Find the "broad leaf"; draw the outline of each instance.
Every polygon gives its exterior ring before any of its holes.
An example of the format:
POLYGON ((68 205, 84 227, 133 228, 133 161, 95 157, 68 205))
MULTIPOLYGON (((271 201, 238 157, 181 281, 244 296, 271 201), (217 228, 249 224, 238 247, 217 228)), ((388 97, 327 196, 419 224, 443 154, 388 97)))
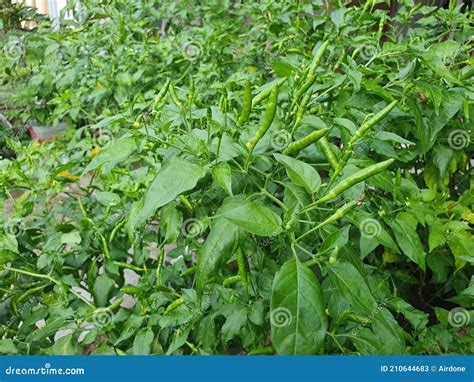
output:
POLYGON ((230 207, 223 209, 222 216, 235 225, 253 234, 261 236, 275 236, 281 233, 281 228, 282 222, 280 217, 272 210, 261 203, 255 202, 247 198, 243 203, 234 204, 230 207))
POLYGON ((219 218, 214 221, 209 234, 203 246, 199 252, 196 276, 196 288, 198 293, 202 294, 204 288, 208 282, 209 278, 222 266, 235 250, 243 231, 231 222, 223 218, 219 218))
POLYGON ((399 212, 395 218, 390 220, 390 225, 393 230, 399 246, 405 255, 413 261, 423 270, 425 270, 425 258, 426 254, 424 250, 416 229, 417 223, 411 214, 402 212, 399 212))
POLYGON ((320 285, 312 271, 295 258, 286 262, 281 269, 275 276, 272 287, 271 308, 270 314, 272 343, 278 354, 292 355, 315 354, 321 350, 325 339, 327 327, 327 320, 322 292, 320 285))
POLYGON ((172 157, 165 162, 146 192, 143 206, 139 213, 138 222, 143 223, 155 213, 157 209, 165 205, 184 192, 193 189, 196 185, 200 178, 204 177, 206 172, 201 166, 177 157, 172 157))
POLYGON ((123 137, 114 141, 112 145, 99 152, 88 165, 83 172, 83 174, 95 169, 102 165, 107 164, 107 169, 104 169, 105 172, 109 171, 112 168, 118 163, 123 161, 130 157, 130 154, 137 148, 133 137, 123 137))
POLYGON ((232 197, 232 174, 230 166, 227 162, 221 162, 212 168, 211 172, 213 177, 219 186, 227 192, 232 197))
POLYGON ((284 165, 288 176, 296 185, 304 187, 309 193, 313 193, 317 191, 320 186, 321 182, 320 177, 318 173, 313 167, 306 163, 294 158, 280 154, 274 154, 277 161, 284 165))

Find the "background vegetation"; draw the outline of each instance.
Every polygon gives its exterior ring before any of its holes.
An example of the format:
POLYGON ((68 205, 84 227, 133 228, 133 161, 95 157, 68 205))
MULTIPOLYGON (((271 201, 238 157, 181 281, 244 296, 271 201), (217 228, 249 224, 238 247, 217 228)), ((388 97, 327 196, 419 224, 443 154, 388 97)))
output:
POLYGON ((285 1, 238 2, 233 1, 86 1, 70 7, 75 16, 55 32, 29 9, 1 8, 0 109, 13 126, 1 131, 0 192, 3 209, 0 219, 0 354, 473 354, 472 328, 474 243, 472 233, 474 197, 472 191, 472 16, 453 1, 445 8, 401 1, 395 11, 387 12, 385 1, 370 1, 359 6, 345 2, 285 1), (33 121, 54 126, 66 121, 70 128, 55 141, 40 143, 27 138, 27 123, 33 121), (24 19, 35 20, 31 30, 22 27, 24 19))

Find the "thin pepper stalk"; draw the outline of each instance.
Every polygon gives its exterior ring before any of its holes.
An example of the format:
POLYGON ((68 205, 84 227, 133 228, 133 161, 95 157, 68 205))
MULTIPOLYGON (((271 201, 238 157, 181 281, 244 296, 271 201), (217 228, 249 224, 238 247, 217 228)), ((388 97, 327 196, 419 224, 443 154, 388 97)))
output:
POLYGON ((368 178, 381 172, 389 167, 393 163, 395 159, 392 158, 385 161, 381 162, 360 170, 343 180, 339 183, 324 196, 321 198, 302 209, 301 213, 309 211, 313 209, 320 204, 327 202, 335 198, 343 192, 350 188, 354 185, 368 178))
POLYGON ((223 129, 221 129, 218 139, 218 143, 217 147, 215 163, 217 164, 220 152, 222 142, 222 138, 224 133, 227 129, 227 108, 228 104, 227 97, 227 92, 224 88, 223 95, 223 106, 224 124, 223 129))
POLYGON ((190 76, 189 85, 188 101, 189 115, 190 119, 192 119, 192 107, 194 99, 195 91, 195 87, 194 80, 192 76, 190 76))
POLYGON ((341 219, 346 215, 357 205, 357 201, 353 200, 345 204, 340 208, 333 214, 328 218, 319 224, 303 234, 296 239, 295 242, 296 243, 300 241, 304 238, 313 233, 317 231, 321 228, 326 225, 334 222, 341 219))

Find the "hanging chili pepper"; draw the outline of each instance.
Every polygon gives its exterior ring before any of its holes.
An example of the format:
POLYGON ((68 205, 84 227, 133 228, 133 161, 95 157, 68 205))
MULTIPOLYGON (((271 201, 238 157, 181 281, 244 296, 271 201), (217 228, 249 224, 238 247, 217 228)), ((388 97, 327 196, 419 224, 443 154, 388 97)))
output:
POLYGON ((301 212, 306 212, 312 209, 318 205, 324 203, 333 199, 354 185, 374 175, 379 173, 389 167, 393 163, 395 159, 392 158, 385 161, 381 162, 360 170, 345 179, 339 183, 327 194, 313 203, 304 208, 301 212))
POLYGON ((330 129, 325 127, 324 129, 318 130, 311 133, 303 138, 296 141, 290 144, 283 152, 283 154, 288 155, 296 153, 302 150, 323 137, 327 134, 330 129))
POLYGON ((242 111, 238 120, 237 123, 238 126, 242 126, 248 119, 250 115, 252 106, 252 99, 251 86, 249 81, 247 81, 245 87, 244 91, 244 95, 242 107, 242 111))

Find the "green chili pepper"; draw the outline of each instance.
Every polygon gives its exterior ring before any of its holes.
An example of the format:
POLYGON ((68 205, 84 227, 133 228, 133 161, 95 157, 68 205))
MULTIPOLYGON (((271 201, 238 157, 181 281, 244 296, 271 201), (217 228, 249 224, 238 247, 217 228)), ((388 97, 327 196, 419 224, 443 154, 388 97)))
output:
POLYGON ((328 140, 326 135, 324 135, 317 143, 327 160, 333 170, 337 170, 339 167, 337 158, 333 151, 331 146, 328 140))
POLYGON ((336 264, 337 260, 337 256, 339 251, 339 247, 337 246, 335 246, 335 247, 331 253, 330 256, 329 261, 328 261, 330 265, 332 265, 336 264))
POLYGON ((228 286, 236 283, 240 281, 241 281, 241 276, 239 275, 235 276, 232 276, 225 279, 222 284, 224 286, 228 286))
POLYGON ((313 203, 303 209, 302 212, 306 212, 311 209, 322 203, 329 201, 335 198, 343 192, 351 187, 356 184, 386 169, 393 163, 395 159, 391 158, 383 162, 378 163, 358 171, 354 174, 348 177, 339 183, 327 194, 313 203))
POLYGON ((175 104, 180 110, 183 110, 183 106, 181 102, 179 100, 177 96, 175 88, 173 84, 170 84, 169 89, 172 100, 175 104))
POLYGON ((369 120, 362 124, 352 137, 348 144, 348 149, 352 147, 354 143, 362 137, 365 133, 367 131, 379 122, 390 113, 390 111, 394 108, 398 101, 394 101, 388 105, 383 109, 372 117, 369 120))
POLYGON ((180 276, 183 277, 191 275, 195 273, 197 269, 197 266, 195 265, 196 266, 192 266, 187 269, 186 270, 182 272, 180 276))
POLYGON ((168 77, 164 85, 155 98, 154 102, 153 103, 153 111, 163 99, 168 91, 171 81, 168 77))
POLYGON ((306 93, 303 98, 299 106, 296 114, 296 118, 293 126, 291 130, 292 135, 294 132, 300 125, 305 112, 312 95, 312 91, 311 91, 307 93, 306 93))
POLYGON ((316 53, 313 60, 309 70, 308 75, 310 77, 314 75, 319 64, 329 44, 329 42, 327 39, 321 46, 316 53))
POLYGON ((333 71, 336 71, 339 67, 345 58, 346 56, 346 51, 344 48, 339 58, 333 68, 333 71))
POLYGON ((295 242, 299 242, 301 240, 305 237, 315 232, 324 226, 338 220, 342 218, 348 213, 357 205, 357 201, 355 200, 345 204, 340 208, 333 214, 325 220, 319 224, 303 234, 295 240, 295 242))
POLYGON ((239 247, 237 251, 237 262, 239 274, 243 286, 246 290, 248 287, 248 276, 247 271, 246 260, 245 255, 242 249, 239 247))
POLYGON ((301 88, 299 89, 291 103, 288 111, 287 118, 289 118, 289 116, 300 99, 313 84, 315 82, 316 78, 315 72, 329 44, 329 41, 325 41, 318 50, 315 55, 309 69, 305 80, 301 88))
POLYGON ((271 347, 263 347, 265 348, 260 348, 252 350, 249 352, 248 353, 249 356, 260 355, 270 355, 275 353, 275 350, 271 347))
POLYGON ((142 293, 142 289, 141 289, 137 287, 131 286, 127 286, 129 287, 123 287, 119 290, 122 292, 131 295, 138 295, 142 293))
POLYGON ((280 87, 287 79, 287 77, 283 77, 285 78, 282 78, 277 81, 276 82, 274 86, 267 87, 267 88, 253 97, 251 106, 252 110, 258 104, 264 100, 269 97, 274 87, 280 87))
POLYGON ((270 97, 266 109, 264 118, 261 126, 254 137, 245 145, 249 151, 250 156, 255 146, 268 130, 272 123, 276 113, 277 102, 278 98, 278 87, 274 86, 271 91, 270 97))
POLYGON ((325 127, 324 129, 318 130, 311 133, 303 138, 296 141, 290 144, 283 152, 283 154, 288 155, 296 153, 302 150, 323 137, 327 134, 330 129, 325 127))
POLYGON ((252 99, 251 86, 249 81, 247 81, 245 87, 244 91, 244 95, 242 107, 242 111, 238 120, 237 123, 238 126, 242 126, 248 119, 250 115, 252 106, 252 99))
POLYGON ((164 313, 165 314, 169 313, 174 310, 178 308, 179 306, 183 305, 184 301, 185 300, 181 297, 171 303, 166 309, 164 313))
POLYGON ((379 24, 378 28, 377 37, 377 41, 380 41, 382 37, 383 33, 384 26, 385 22, 385 14, 382 14, 379 24))

